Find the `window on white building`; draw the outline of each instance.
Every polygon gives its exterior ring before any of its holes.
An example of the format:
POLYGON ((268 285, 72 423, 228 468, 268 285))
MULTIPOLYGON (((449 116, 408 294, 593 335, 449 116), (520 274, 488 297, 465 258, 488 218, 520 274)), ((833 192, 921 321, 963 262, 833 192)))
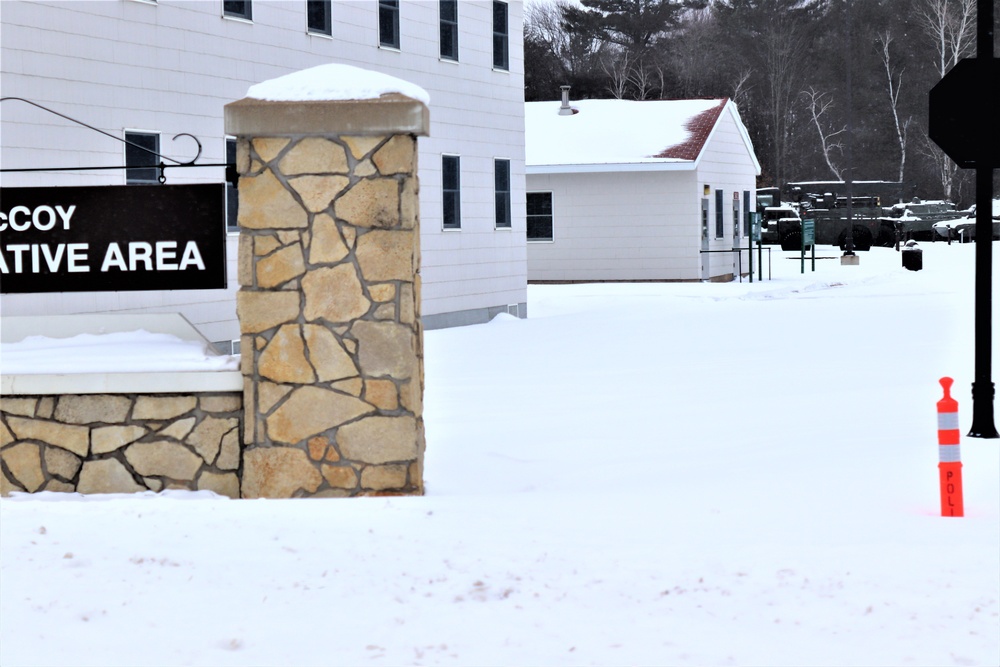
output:
POLYGON ((553 209, 551 192, 528 192, 526 196, 527 200, 527 241, 553 241, 553 209))
POLYGON ((498 158, 494 160, 495 174, 495 228, 511 228, 511 199, 510 176, 510 160, 498 158))
POLYGON ((442 160, 442 200, 443 228, 448 229, 461 229, 460 173, 460 157, 453 155, 443 155, 442 160))
POLYGON ((724 194, 723 190, 719 189, 715 189, 715 238, 718 239, 724 238, 725 233, 724 228, 724 220, 723 216, 724 202, 723 198, 724 194))
POLYGON ((157 167, 160 161, 159 154, 160 148, 159 133, 133 131, 126 131, 124 137, 126 142, 125 149, 126 184, 159 184, 159 171, 157 167))
POLYGON ((509 40, 508 17, 508 7, 507 3, 494 0, 493 5, 493 67, 502 70, 509 70, 509 40))
POLYGON ((307 0, 307 28, 309 32, 324 35, 332 35, 332 4, 331 0, 307 0))
POLYGON ((379 42, 381 46, 396 48, 400 48, 399 4, 399 0, 379 0, 378 11, 378 20, 379 42))
POLYGON ((224 16, 235 18, 239 18, 247 20, 252 20, 252 0, 223 0, 223 10, 224 16))
POLYGON ((751 227, 750 204, 750 191, 744 191, 743 194, 744 210, 743 214, 744 224, 744 236, 750 237, 752 231, 751 227))
POLYGON ((449 60, 458 61, 459 57, 458 44, 458 0, 439 0, 440 41, 440 58, 449 60))
POLYGON ((238 200, 237 181, 235 162, 236 162, 237 143, 237 139, 226 137, 226 163, 235 166, 227 167, 226 196, 226 221, 227 231, 232 232, 238 232, 239 228, 238 223, 238 200), (233 182, 229 178, 234 178, 233 182))

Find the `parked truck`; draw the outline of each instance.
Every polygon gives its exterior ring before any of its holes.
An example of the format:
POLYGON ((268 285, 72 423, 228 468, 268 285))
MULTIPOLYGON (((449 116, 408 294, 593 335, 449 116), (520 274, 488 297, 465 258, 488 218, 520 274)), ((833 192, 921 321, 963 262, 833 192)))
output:
POLYGON ((936 222, 949 221, 967 215, 969 211, 958 211, 953 203, 946 201, 924 201, 914 198, 911 202, 899 203, 887 208, 885 214, 886 219, 894 221, 899 227, 903 240, 934 241, 936 234, 933 228, 936 222))
MULTIPOLYGON (((778 244, 784 250, 798 250, 801 246, 801 218, 814 220, 815 240, 818 245, 834 245, 846 250, 848 227, 846 185, 842 182, 817 181, 790 183, 781 188, 763 188, 758 191, 758 204, 763 220, 773 219, 771 232, 762 238, 762 242, 778 244), (788 210, 794 211, 794 215, 788 214, 788 210)), ((876 181, 853 183, 851 202, 851 234, 854 249, 864 251, 875 245, 888 247, 894 245, 902 226, 902 222, 891 217, 883 207, 883 197, 895 198, 902 189, 902 183, 876 181)))
MULTIPOLYGON (((801 219, 810 219, 814 220, 815 242, 819 245, 834 245, 846 250, 847 232, 847 210, 845 197, 835 200, 798 202, 794 205, 783 203, 776 206, 767 206, 760 209, 762 220, 762 243, 780 245, 783 250, 797 250, 801 248, 801 219)), ((859 197, 853 198, 852 215, 852 233, 854 250, 868 251, 873 245, 889 247, 895 243, 898 223, 890 218, 885 218, 876 198, 859 197)))
POLYGON ((778 204, 774 206, 765 206, 758 208, 761 215, 761 243, 766 244, 783 244, 782 237, 792 231, 801 231, 801 219, 797 210, 791 206, 778 204))

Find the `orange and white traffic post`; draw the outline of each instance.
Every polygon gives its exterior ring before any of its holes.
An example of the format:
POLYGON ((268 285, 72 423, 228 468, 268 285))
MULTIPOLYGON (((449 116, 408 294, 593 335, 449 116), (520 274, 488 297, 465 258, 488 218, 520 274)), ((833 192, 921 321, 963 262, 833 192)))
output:
POLYGON ((937 402, 938 424, 940 491, 941 501, 941 515, 961 517, 964 513, 960 449, 960 440, 958 410, 958 402, 950 396, 950 389, 953 384, 953 378, 943 377, 939 380, 944 392, 944 397, 937 402))

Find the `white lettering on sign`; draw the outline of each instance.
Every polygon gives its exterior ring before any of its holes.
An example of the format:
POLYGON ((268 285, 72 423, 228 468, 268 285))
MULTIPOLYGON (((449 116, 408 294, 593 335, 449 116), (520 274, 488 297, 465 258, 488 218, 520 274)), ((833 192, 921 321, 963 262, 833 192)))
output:
MULTIPOLYGON (((105 253, 100 271, 107 272, 113 269, 127 272, 142 271, 182 271, 191 267, 204 271, 206 267, 196 241, 187 241, 178 263, 178 241, 158 241, 154 243, 144 242, 129 242, 124 251, 117 242, 110 243, 105 253)), ((12 244, 4 246, 0 255, 0 274, 41 273, 43 265, 50 273, 58 273, 62 267, 66 272, 90 272, 88 261, 89 243, 70 243, 66 244, 12 244)))
POLYGON ((100 271, 107 272, 113 269, 131 272, 139 270, 150 271, 167 271, 186 270, 190 265, 200 270, 205 270, 205 264, 195 241, 187 241, 179 263, 176 263, 178 242, 174 241, 158 241, 153 244, 146 242, 129 242, 124 252, 118 243, 109 243, 100 271))
POLYGON ((42 253, 45 259, 47 265, 50 272, 57 272, 63 255, 65 251, 65 246, 61 244, 57 245, 54 257, 51 253, 50 246, 47 244, 42 245, 42 253))
POLYGON ((69 230, 71 218, 76 209, 76 205, 65 208, 60 205, 53 206, 43 205, 30 209, 24 205, 14 206, 8 213, 0 213, 0 231, 5 231, 9 228, 13 231, 20 232, 25 231, 32 227, 40 231, 48 231, 54 228, 57 223, 61 221, 63 230, 69 230))
POLYGON ((156 243, 156 270, 160 271, 167 270, 177 270, 176 257, 176 242, 171 241, 156 243), (169 263, 166 260, 174 260, 169 263))
POLYGON ((67 260, 68 264, 67 269, 70 272, 89 272, 91 268, 87 264, 87 251, 90 245, 86 243, 72 243, 67 245, 67 260))
POLYGON ((185 247, 181 260, 179 270, 185 270, 188 265, 193 265, 199 270, 205 270, 205 265, 196 243, 192 241, 188 241, 185 247))
POLYGON ((133 272, 136 271, 138 264, 142 262, 146 271, 152 270, 152 264, 151 260, 152 250, 152 246, 146 242, 131 242, 128 244, 129 256, 129 270, 133 272))
MULTIPOLYGON (((149 271, 182 271, 192 268, 204 271, 206 266, 196 241, 186 241, 181 251, 179 240, 153 242, 139 241, 124 243, 113 242, 108 245, 100 269, 102 273, 116 270, 124 272, 149 271)), ((51 273, 63 271, 70 273, 85 273, 91 270, 89 263, 89 243, 13 243, 0 248, 0 274, 39 274, 46 270, 51 273)), ((78 205, 43 205, 32 206, 16 205, 0 215, 0 232, 27 232, 33 230, 48 232, 58 228, 69 231, 78 205)))
POLYGON ((13 253, 14 273, 23 273, 23 267, 22 256, 24 251, 29 249, 30 246, 23 244, 19 244, 15 245, 11 245, 7 247, 7 251, 13 253))
POLYGON ((111 243, 109 245, 100 270, 102 272, 106 272, 112 267, 117 268, 122 271, 128 271, 127 266, 117 243, 111 243))
POLYGON ((66 271, 71 272, 89 272, 91 268, 87 265, 89 244, 85 243, 72 243, 70 244, 12 244, 5 247, 4 251, 11 255, 12 261, 10 265, 0 252, 0 273, 7 274, 12 272, 16 274, 25 273, 41 273, 42 261, 51 273, 58 272, 64 258, 66 259, 66 271))

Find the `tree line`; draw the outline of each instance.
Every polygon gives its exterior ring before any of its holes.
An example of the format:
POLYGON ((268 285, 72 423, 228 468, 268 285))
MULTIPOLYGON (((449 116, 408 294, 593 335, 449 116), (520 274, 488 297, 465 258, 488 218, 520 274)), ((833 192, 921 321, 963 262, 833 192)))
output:
POLYGON ((960 169, 927 137, 928 92, 961 58, 976 56, 976 0, 535 0, 526 5, 524 27, 526 101, 559 100, 561 85, 570 85, 573 99, 610 98, 637 100, 730 97, 737 105, 762 167, 759 186, 816 180, 875 180, 904 182, 904 193, 926 199, 950 199, 963 207, 974 200, 974 172, 960 169))

